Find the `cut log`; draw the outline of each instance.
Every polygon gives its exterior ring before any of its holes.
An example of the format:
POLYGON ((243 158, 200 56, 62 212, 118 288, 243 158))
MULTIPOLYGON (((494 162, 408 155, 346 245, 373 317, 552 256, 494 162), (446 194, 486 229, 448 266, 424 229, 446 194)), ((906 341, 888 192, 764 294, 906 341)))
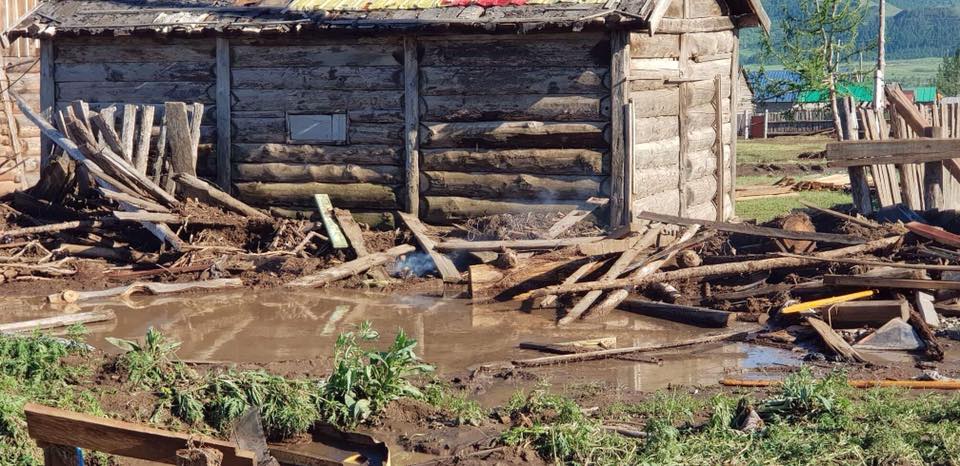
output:
POLYGON ((436 251, 436 242, 426 234, 425 228, 418 218, 410 214, 398 212, 398 214, 407 227, 413 234, 417 242, 424 251, 427 252, 435 264, 445 283, 459 283, 463 282, 460 272, 449 258, 445 255, 436 251))
POLYGON ((465 123, 422 123, 420 134, 421 147, 428 148, 497 147, 512 148, 580 148, 591 149, 608 145, 603 135, 607 124, 600 122, 582 122, 570 123, 525 121, 512 122, 504 121, 488 121, 465 123))
MULTIPOLYGON (((569 286, 552 286, 517 297, 517 299, 527 299, 556 294, 584 292, 599 289, 614 289, 654 282, 666 282, 696 278, 758 272, 810 265, 816 261, 798 258, 775 258, 735 263, 717 264, 648 275, 644 277, 620 279, 607 282, 590 282, 574 284, 569 286)), ((897 244, 903 238, 897 235, 860 245, 817 253, 820 258, 831 258, 877 251, 897 244)), ((956 282, 959 287, 960 282, 956 282)))
POLYGON ((642 219, 670 224, 691 225, 700 225, 722 231, 762 237, 821 242, 839 244, 854 245, 866 243, 865 239, 849 235, 825 233, 813 233, 764 227, 746 224, 741 224, 693 219, 649 212, 642 212, 636 216, 642 219))
POLYGON ((735 321, 736 314, 712 309, 646 301, 636 298, 629 298, 618 304, 620 309, 648 316, 706 328, 725 328, 735 321))
POLYGON ((315 203, 313 195, 320 192, 330 195, 333 206, 341 208, 350 208, 395 210, 399 207, 396 193, 389 186, 360 183, 346 184, 299 183, 235 183, 239 198, 258 205, 274 205, 305 206, 314 207, 315 203))
POLYGON ((415 246, 407 245, 399 245, 384 252, 372 254, 325 270, 319 273, 299 278, 285 285, 289 287, 320 287, 364 272, 373 267, 383 265, 390 261, 398 257, 412 252, 416 250, 415 246))
POLYGON ((423 160, 422 170, 443 171, 514 173, 526 173, 538 175, 574 175, 599 176, 605 174, 605 167, 609 158, 605 153, 596 150, 582 149, 471 150, 455 149, 434 149, 421 151, 423 160))
POLYGON ((104 198, 112 200, 120 203, 124 202, 145 210, 156 212, 168 213, 171 211, 164 206, 154 202, 124 193, 115 191, 100 187, 98 190, 104 198))
POLYGON ((354 219, 350 211, 342 209, 334 209, 333 212, 335 218, 344 235, 349 241, 350 245, 354 250, 358 258, 370 254, 366 247, 361 228, 354 219))
POLYGON ((505 248, 516 250, 531 250, 554 249, 564 247, 574 246, 603 240, 605 238, 598 236, 596 237, 582 237, 559 239, 529 240, 497 241, 476 241, 454 240, 442 242, 436 245, 436 250, 444 252, 451 251, 466 251, 470 252, 485 251, 491 251, 495 252, 505 248))
POLYGON ((157 254, 144 253, 128 248, 112 248, 63 243, 56 249, 53 252, 59 255, 89 258, 101 258, 119 262, 136 263, 156 263, 158 259, 157 254))
POLYGON ((364 166, 351 164, 323 165, 288 163, 241 163, 233 166, 234 180, 239 181, 279 182, 287 183, 308 182, 335 183, 371 183, 391 185, 399 185, 403 176, 400 168, 392 165, 385 165, 381 166, 371 165, 364 166))
POLYGON ((926 322, 923 317, 919 312, 911 310, 908 322, 917 332, 925 344, 924 353, 928 359, 935 361, 944 361, 944 352, 943 348, 939 343, 934 332, 926 322))
POLYGON ((456 196, 489 199, 529 199, 578 200, 604 195, 608 189, 604 187, 604 177, 565 176, 561 175, 543 176, 524 174, 463 173, 450 171, 452 172, 421 172, 421 194, 429 196, 456 196))
MULTIPOLYGON (((584 264, 564 279, 562 283, 564 285, 569 285, 577 282, 587 275, 597 270, 604 261, 591 261, 584 264)), ((558 296, 554 295, 543 297, 543 299, 536 306, 540 308, 550 308, 556 306, 558 296)))
POLYGON ((136 125, 138 106, 126 103, 123 107, 121 131, 121 136, 122 152, 118 153, 128 162, 133 164, 133 158, 135 147, 136 125))
POLYGON ((184 196, 196 198, 202 202, 253 218, 258 219, 268 219, 269 216, 258 210, 242 202, 204 181, 194 176, 188 174, 180 173, 173 177, 184 196))
POLYGON ((79 220, 53 224, 41 225, 4 231, 0 231, 0 238, 13 238, 38 234, 43 233, 51 233, 74 229, 93 229, 105 226, 106 222, 95 220, 79 220))
POLYGON ((70 303, 75 302, 118 297, 126 298, 138 293, 143 294, 155 295, 179 293, 188 291, 203 290, 217 290, 237 288, 244 286, 242 280, 233 278, 177 283, 158 283, 136 282, 129 285, 98 291, 78 291, 68 290, 48 296, 48 300, 53 303, 60 302, 70 303))
POLYGON ((79 324, 87 324, 115 320, 116 317, 113 311, 107 310, 95 311, 64 315, 11 323, 0 324, 0 333, 14 333, 31 332, 66 327, 79 324))
POLYGON ((496 201, 458 197, 427 196, 423 198, 427 208, 424 220, 432 224, 440 225, 466 221, 472 218, 504 214, 549 213, 567 212, 578 207, 580 203, 574 202, 538 202, 530 200, 512 200, 496 201))

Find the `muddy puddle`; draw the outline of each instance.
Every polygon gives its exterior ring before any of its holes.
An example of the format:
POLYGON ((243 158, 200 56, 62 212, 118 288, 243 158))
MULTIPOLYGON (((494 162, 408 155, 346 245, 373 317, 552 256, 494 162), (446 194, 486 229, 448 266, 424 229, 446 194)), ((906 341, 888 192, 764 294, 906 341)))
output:
MULTIPOLYGON (((90 343, 108 351, 114 350, 103 338, 109 336, 131 339, 142 338, 148 327, 158 328, 171 338, 183 342, 178 356, 189 361, 264 363, 308 360, 320 365, 328 365, 337 336, 364 321, 370 321, 381 334, 385 346, 401 328, 421 343, 417 352, 443 375, 458 374, 472 366, 489 362, 538 357, 545 354, 516 347, 521 342, 551 343, 616 336, 618 346, 661 344, 702 336, 711 331, 617 311, 601 322, 576 324, 562 329, 556 327, 554 311, 521 312, 510 306, 471 305, 463 300, 326 290, 247 290, 235 292, 184 297, 148 297, 55 308, 39 299, 0 298, 3 323, 71 312, 110 309, 118 316, 115 322, 91 325, 90 343)), ((656 354, 663 359, 662 365, 616 360, 608 360, 536 369, 536 373, 544 376, 555 385, 610 383, 627 390, 652 391, 672 385, 711 384, 726 376, 758 376, 756 369, 799 364, 796 354, 786 351, 738 343, 705 346, 656 354)), ((502 402, 515 388, 506 386, 484 395, 484 404, 502 402)))

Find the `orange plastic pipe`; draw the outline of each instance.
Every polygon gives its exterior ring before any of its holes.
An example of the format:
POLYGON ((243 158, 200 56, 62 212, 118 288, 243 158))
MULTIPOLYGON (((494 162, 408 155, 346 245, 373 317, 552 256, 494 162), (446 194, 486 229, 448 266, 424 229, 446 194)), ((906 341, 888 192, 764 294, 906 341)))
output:
MULTIPOLYGON (((913 389, 954 390, 960 390, 960 380, 931 381, 909 380, 849 380, 848 383, 851 387, 860 388, 893 387, 913 389)), ((719 384, 726 386, 741 387, 768 387, 780 385, 783 382, 776 380, 752 380, 730 379, 722 379, 719 384)))

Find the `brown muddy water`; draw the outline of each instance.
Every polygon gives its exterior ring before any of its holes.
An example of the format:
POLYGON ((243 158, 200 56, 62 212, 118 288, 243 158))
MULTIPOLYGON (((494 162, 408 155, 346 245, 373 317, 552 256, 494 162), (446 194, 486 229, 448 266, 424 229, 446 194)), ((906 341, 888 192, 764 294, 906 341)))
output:
MULTIPOLYGON (((408 295, 391 295, 335 290, 246 290, 228 293, 173 297, 145 297, 57 307, 44 303, 42 298, 0 297, 0 322, 10 322, 71 312, 110 309, 118 316, 115 322, 91 325, 89 343, 107 351, 115 351, 103 337, 142 338, 149 327, 157 328, 170 338, 183 342, 178 356, 186 360, 219 362, 266 363, 300 360, 330 361, 337 335, 367 320, 382 334, 381 343, 386 346, 400 328, 419 341, 418 353, 443 375, 460 374, 473 365, 541 356, 545 354, 516 347, 521 342, 553 343, 604 337, 617 337, 617 346, 649 345, 679 341, 708 334, 709 330, 615 311, 602 322, 576 324, 561 329, 554 325, 554 311, 523 312, 510 305, 471 305, 467 301, 408 295)), ((559 386, 605 382, 626 390, 652 391, 672 385, 713 384, 725 376, 759 376, 763 368, 800 364, 797 355, 788 351, 738 343, 696 347, 656 354, 665 361, 660 365, 616 360, 597 361, 535 369, 551 383, 559 386)), ((484 404, 501 402, 513 391, 511 386, 484 395, 484 404)))

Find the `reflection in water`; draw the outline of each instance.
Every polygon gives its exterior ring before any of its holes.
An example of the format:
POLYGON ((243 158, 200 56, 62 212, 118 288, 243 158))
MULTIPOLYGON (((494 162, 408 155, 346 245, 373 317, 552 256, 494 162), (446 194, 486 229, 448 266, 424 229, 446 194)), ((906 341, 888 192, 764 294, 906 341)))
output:
MULTIPOLYGON (((178 356, 191 360, 226 361, 262 363, 276 361, 331 357, 337 336, 366 319, 382 334, 381 344, 386 346, 400 328, 420 342, 419 354, 446 373, 457 372, 481 363, 542 356, 536 352, 517 349, 517 344, 523 341, 547 343, 616 336, 618 346, 651 345, 703 336, 707 330, 620 312, 612 313, 604 322, 575 324, 561 329, 554 325, 554 311, 520 312, 504 305, 474 306, 460 300, 444 300, 421 296, 371 294, 328 290, 244 290, 230 293, 178 297, 138 298, 126 302, 114 301, 85 306, 83 310, 108 309, 115 311, 118 321, 104 326, 93 326, 90 343, 112 351, 102 337, 142 338, 148 326, 158 328, 171 338, 183 342, 178 356)), ((727 374, 771 364, 796 364, 790 352, 742 344, 725 344, 659 354, 666 361, 661 365, 611 360, 545 368, 539 371, 558 384, 605 381, 635 390, 655 390, 671 384, 713 383, 727 374)), ((34 300, 0 298, 4 312, 0 320, 14 321, 80 310, 49 307, 34 300)))

